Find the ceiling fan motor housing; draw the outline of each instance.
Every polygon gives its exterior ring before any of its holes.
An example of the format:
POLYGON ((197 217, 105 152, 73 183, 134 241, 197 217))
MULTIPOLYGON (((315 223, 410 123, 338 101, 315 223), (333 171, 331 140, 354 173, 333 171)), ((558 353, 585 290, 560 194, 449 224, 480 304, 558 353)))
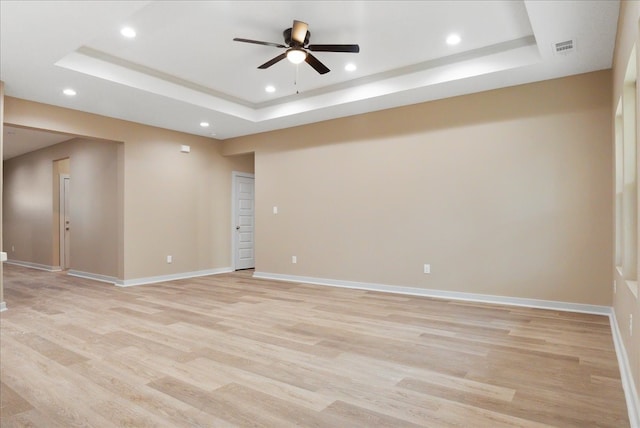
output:
POLYGON ((293 40, 291 36, 292 32, 292 27, 287 29, 283 31, 284 40, 286 45, 292 47, 301 47, 305 46, 309 43, 310 37, 310 31, 307 31, 305 36, 304 43, 300 45, 297 41, 293 40))

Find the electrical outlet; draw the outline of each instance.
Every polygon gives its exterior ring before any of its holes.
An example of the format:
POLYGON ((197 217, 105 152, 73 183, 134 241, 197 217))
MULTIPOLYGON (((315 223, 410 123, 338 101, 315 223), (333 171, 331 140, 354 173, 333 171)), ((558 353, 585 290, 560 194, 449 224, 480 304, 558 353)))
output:
POLYGON ((15 247, 13 244, 11 248, 12 252, 15 252, 15 247))
POLYGON ((278 214, 278 208, 277 206, 273 206, 273 214, 278 214))
POLYGON ((172 255, 167 255, 166 260, 166 262, 170 264, 171 262, 172 264, 172 255))
POLYGON ((295 264, 297 263, 297 256, 292 256, 292 263, 295 264))
POLYGON ((431 272, 430 264, 424 264, 424 271, 423 269, 424 274, 430 274, 431 272))

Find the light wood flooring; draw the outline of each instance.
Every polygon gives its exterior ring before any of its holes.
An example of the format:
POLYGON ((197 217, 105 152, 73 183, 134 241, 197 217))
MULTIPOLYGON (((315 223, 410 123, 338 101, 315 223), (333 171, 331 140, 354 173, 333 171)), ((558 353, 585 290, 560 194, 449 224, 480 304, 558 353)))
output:
POLYGON ((461 302, 253 279, 250 271, 127 288, 5 264, 5 297, 9 310, 0 315, 1 427, 225 427, 229 426, 304 427, 624 427, 629 423, 608 318, 600 316, 461 302))

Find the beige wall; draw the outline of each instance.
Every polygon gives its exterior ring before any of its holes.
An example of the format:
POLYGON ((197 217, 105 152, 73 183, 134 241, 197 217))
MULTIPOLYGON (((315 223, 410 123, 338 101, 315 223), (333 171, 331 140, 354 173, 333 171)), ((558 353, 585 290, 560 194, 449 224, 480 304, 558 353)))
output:
POLYGON ((610 124, 611 73, 604 71, 357 116, 225 141, 224 154, 256 151, 256 270, 263 272, 516 297, 602 305, 611 305, 612 237, 612 164, 610 124), (432 274, 424 275, 422 264, 431 263, 432 274), (278 206, 279 214, 273 216, 271 207, 278 206), (291 255, 297 255, 297 264, 291 264, 291 255))
POLYGON ((222 156, 256 151, 257 267, 259 271, 479 293, 610 305, 611 229, 610 73, 606 71, 396 109, 231 140, 223 143, 208 139, 6 97, 5 123, 125 142, 119 167, 124 200, 118 235, 123 253, 118 278, 131 279, 230 266, 230 192, 232 170, 251 172, 251 155, 238 158, 222 156), (422 263, 431 263, 433 274, 422 275, 422 263), (191 144, 192 154, 179 153, 180 144, 191 144), (274 204, 281 209, 277 216, 270 214, 274 204), (174 264, 164 262, 168 254, 174 255, 174 264), (292 254, 298 256, 298 265, 290 264, 292 254))
POLYGON ((230 267, 231 263, 231 179, 233 170, 253 172, 250 168, 250 156, 226 158, 220 154, 220 143, 209 139, 193 137, 161 130, 153 130, 145 141, 125 145, 125 177, 126 221, 125 232, 125 278, 134 278, 230 267), (191 144, 191 154, 180 153, 180 144, 191 144), (166 264, 166 255, 173 255, 173 264, 166 264))
POLYGON ((78 138, 4 161, 4 248, 8 249, 9 259, 54 267, 59 267, 59 231, 58 202, 59 174, 65 172, 65 165, 54 162, 59 159, 70 158, 67 163, 71 177, 70 213, 71 229, 70 268, 73 270, 114 277, 118 277, 118 212, 123 208, 118 199, 117 174, 118 149, 121 144, 110 142, 86 140, 78 138))
POLYGON ((118 247, 123 253, 118 263, 118 277, 125 280, 227 267, 231 266, 231 183, 232 171, 253 172, 253 155, 225 157, 220 154, 221 145, 219 141, 72 110, 6 97, 5 102, 5 123, 9 124, 53 131, 91 138, 123 142, 122 150, 118 152, 118 186, 121 190, 122 210, 118 214, 118 247), (180 153, 180 145, 191 145, 191 154, 180 153), (173 264, 166 264, 166 255, 173 255, 173 264))
MULTIPOLYGON (((637 391, 640 391, 640 300, 632 293, 625 280, 615 269, 612 275, 617 284, 617 291, 613 296, 613 305, 629 362, 637 391), (629 330, 629 324, 630 314, 633 318, 633 336, 629 330)), ((621 5, 613 67, 613 95, 611 103, 610 114, 613 119, 615 114, 618 101, 622 93, 624 77, 632 48, 634 44, 640 49, 639 27, 640 23, 640 2, 622 1, 621 5)), ((638 240, 638 247, 640 247, 640 234, 634 238, 638 240)), ((636 103, 640 98, 640 93, 636 92, 636 103)), ((637 127, 636 136, 640 136, 640 128, 637 127)), ((640 71, 640 60, 635 69, 640 71)), ((636 105, 636 112, 640 112, 640 106, 636 105)), ((640 263, 639 261, 637 272, 640 272, 640 263)), ((636 164, 640 167, 640 158, 636 164)), ((640 215, 640 206, 637 211, 640 215)), ((637 175, 640 176, 640 168, 637 175)), ((640 202, 640 196, 636 199, 640 202)), ((636 125, 640 124, 638 119, 636 125)))

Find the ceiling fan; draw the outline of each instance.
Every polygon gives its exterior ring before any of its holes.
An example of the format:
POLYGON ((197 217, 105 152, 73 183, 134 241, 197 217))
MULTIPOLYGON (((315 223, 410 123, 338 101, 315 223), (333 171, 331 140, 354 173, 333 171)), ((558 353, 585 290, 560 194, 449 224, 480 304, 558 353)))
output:
POLYGON ((291 62, 295 64, 306 62, 320 74, 325 74, 331 70, 309 52, 335 52, 358 53, 360 47, 356 44, 309 44, 310 34, 307 23, 300 21, 294 20, 292 28, 285 29, 283 33, 285 44, 281 44, 240 38, 234 38, 235 41, 270 46, 287 49, 285 52, 266 62, 258 67, 260 69, 266 69, 286 58, 291 62))

